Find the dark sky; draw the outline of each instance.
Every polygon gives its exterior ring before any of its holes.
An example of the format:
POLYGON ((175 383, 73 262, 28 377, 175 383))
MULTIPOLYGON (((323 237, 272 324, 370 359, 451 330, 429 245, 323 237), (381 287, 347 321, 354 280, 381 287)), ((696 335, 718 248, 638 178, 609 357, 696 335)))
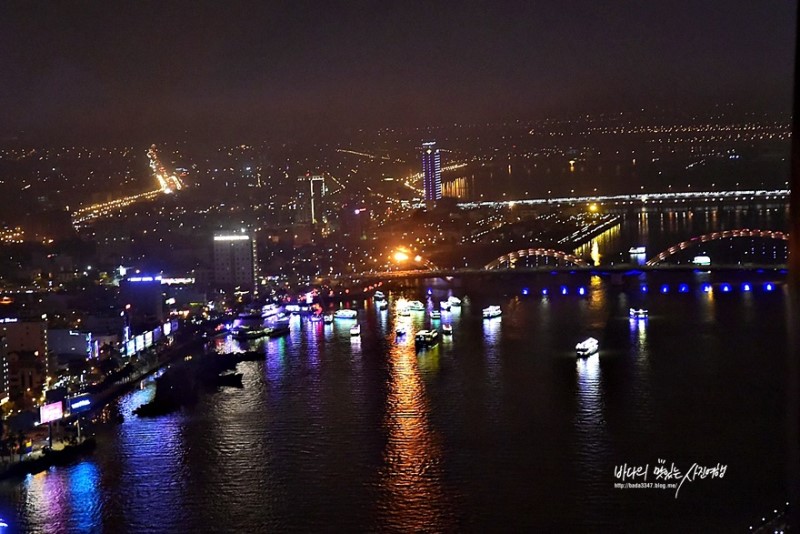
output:
POLYGON ((324 129, 346 126, 434 125, 445 122, 537 117, 599 111, 621 111, 657 105, 673 108, 694 108, 731 101, 754 110, 790 111, 796 2, 788 0, 661 0, 379 1, 184 2, 180 1, 3 1, 0 5, 0 136, 22 130, 33 137, 119 139, 130 137, 212 133, 244 139, 293 125, 324 129))

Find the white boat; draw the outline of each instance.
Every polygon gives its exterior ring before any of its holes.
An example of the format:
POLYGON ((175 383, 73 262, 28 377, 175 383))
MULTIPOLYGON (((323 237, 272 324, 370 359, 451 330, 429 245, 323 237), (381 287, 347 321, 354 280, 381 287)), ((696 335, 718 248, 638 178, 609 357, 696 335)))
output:
POLYGON ((349 319, 353 319, 357 317, 357 311, 350 309, 339 309, 334 312, 334 317, 336 318, 349 319))
POLYGON ((439 303, 441 311, 450 311, 451 309, 451 303, 448 301, 442 301, 439 303))
POLYGON ((435 319, 436 320, 441 319, 441 312, 440 312, 436 310, 432 310, 430 313, 430 315, 431 319, 435 319))
POLYGON ((588 356, 597 352, 599 348, 599 343, 597 339, 590 337, 576 345, 576 352, 578 356, 588 356))
POLYGON ((447 336, 452 335, 452 326, 449 324, 444 324, 442 327, 442 333, 447 336))
POLYGON ((632 318, 647 318, 648 316, 648 310, 644 309, 638 309, 630 308, 629 311, 629 317, 632 318))
POLYGON ((500 306, 493 305, 483 309, 482 313, 484 318, 492 318, 500 316, 502 313, 500 306))
POLYGON ((433 346, 437 344, 439 340, 439 334, 437 330, 422 330, 417 333, 415 340, 415 346, 417 350, 433 346))
POLYGON ((350 335, 353 336, 360 336, 361 332, 361 329, 360 324, 357 324, 350 328, 350 335))
POLYGON ((451 295, 448 299, 448 303, 453 307, 460 307, 461 305, 461 301, 458 297, 452 296, 451 295))
POLYGON ((408 309, 412 311, 424 311, 425 309, 425 305, 420 301, 409 301, 407 309, 408 309))

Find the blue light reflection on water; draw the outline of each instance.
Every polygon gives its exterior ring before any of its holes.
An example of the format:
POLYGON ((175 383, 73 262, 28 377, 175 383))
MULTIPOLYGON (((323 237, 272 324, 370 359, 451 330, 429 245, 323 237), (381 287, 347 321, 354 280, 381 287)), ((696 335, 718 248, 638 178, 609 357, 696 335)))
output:
MULTIPOLYGON (((763 486, 775 468, 761 457, 769 445, 753 436, 769 429, 768 397, 757 392, 774 389, 774 364, 764 355, 756 370, 746 367, 753 350, 781 336, 778 326, 764 321, 780 307, 780 293, 680 294, 640 293, 638 282, 617 296, 599 278, 589 283, 588 297, 502 298, 493 293, 449 316, 454 325, 454 340, 424 354, 415 354, 412 334, 429 323, 424 314, 414 314, 406 340, 398 343, 374 313, 359 312, 363 337, 355 343, 348 332, 354 321, 338 321, 324 338, 309 323, 290 337, 262 341, 266 362, 246 362, 244 390, 225 390, 204 399, 196 410, 151 420, 140 420, 129 413, 153 393, 147 386, 122 400, 125 423, 113 431, 117 443, 97 453, 98 514, 76 515, 72 504, 86 498, 73 480, 91 478, 69 467, 45 475, 70 498, 53 501, 52 508, 24 507, 27 526, 78 531, 86 520, 121 521, 145 531, 154 526, 178 532, 184 525, 223 524, 244 528, 267 524, 274 529, 370 528, 380 524, 400 529, 418 529, 426 517, 443 531, 468 523, 483 529, 505 517, 523 528, 567 518, 587 528, 600 529, 614 520, 652 524, 661 494, 613 492, 611 472, 615 462, 647 461, 661 453, 731 457, 735 448, 732 437, 755 448, 760 454, 738 453, 737 473, 763 486), (713 415, 721 409, 754 410, 762 420, 758 432, 713 415), (575 361, 574 342, 585 330, 602 340, 600 355, 575 361), (650 308, 650 319, 631 322, 627 315, 628 303, 650 308), (501 304, 503 317, 484 321, 479 310, 487 304, 501 304), (745 406, 732 389, 745 381, 753 392, 745 406), (626 503, 636 503, 644 511, 613 515, 626 503), (346 496, 335 489, 343 479, 353 491, 346 496), (522 501, 535 508, 535 513, 520 512, 522 501), (242 511, 229 518, 232 502, 242 511)), ((736 488, 725 484, 702 490, 704 502, 714 506, 736 488)), ((25 486, 28 501, 38 503, 53 492, 40 483, 25 486)))

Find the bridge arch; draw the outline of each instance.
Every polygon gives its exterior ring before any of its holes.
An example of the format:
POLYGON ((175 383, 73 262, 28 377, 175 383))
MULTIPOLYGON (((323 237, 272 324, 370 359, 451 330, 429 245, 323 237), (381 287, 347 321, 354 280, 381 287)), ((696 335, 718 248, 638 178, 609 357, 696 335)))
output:
POLYGON ((736 229, 710 233, 694 237, 690 239, 677 244, 663 251, 646 262, 646 265, 656 265, 673 255, 692 246, 702 243, 719 240, 733 238, 752 238, 752 237, 783 240, 788 240, 788 234, 779 231, 752 229, 736 229))
POLYGON ((484 269, 499 269, 505 263, 511 265, 519 259, 527 257, 550 257, 559 260, 571 263, 577 266, 588 266, 587 262, 576 256, 559 250, 539 248, 529 248, 510 252, 497 258, 484 266, 484 269))

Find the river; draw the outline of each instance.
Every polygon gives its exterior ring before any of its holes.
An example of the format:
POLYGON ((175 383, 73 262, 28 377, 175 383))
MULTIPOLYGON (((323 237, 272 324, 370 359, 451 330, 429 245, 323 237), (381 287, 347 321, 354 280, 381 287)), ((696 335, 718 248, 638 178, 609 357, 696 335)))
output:
MULTIPOLYGON (((0 485, 0 515, 19 532, 121 532, 432 531, 634 530, 639 531, 742 531, 786 500, 784 480, 784 374, 787 352, 784 288, 777 274, 650 273, 620 286, 597 276, 531 277, 527 293, 499 283, 463 297, 463 306, 442 315, 453 327, 453 336, 417 355, 412 333, 431 324, 427 314, 418 311, 405 338, 396 340, 394 305, 400 297, 427 298, 427 291, 390 295, 390 310, 380 312, 372 302, 358 302, 362 336, 350 336, 350 320, 328 326, 294 317, 290 337, 257 341, 266 361, 241 363, 245 387, 208 394, 193 408, 157 419, 139 419, 130 412, 153 396, 151 381, 118 400, 124 423, 98 429, 98 451, 78 463, 0 485), (645 466, 653 483, 655 466, 679 468, 683 477, 693 465, 724 467, 724 477, 684 480, 677 497, 675 489, 616 487, 615 467, 645 466), (590 334, 601 341, 600 354, 576 360, 574 344, 590 334), (502 305, 502 317, 484 321, 479 310, 490 303, 502 305), (649 308, 648 320, 629 320, 629 306, 649 308)), ((717 215, 716 226, 707 212, 673 228, 661 216, 643 227, 638 217, 629 217, 622 227, 596 238, 595 252, 613 258, 635 243, 655 248, 736 222, 734 213, 717 215), (651 239, 653 221, 671 235, 651 239)), ((765 227, 772 212, 757 211, 743 225, 765 227)), ((433 288, 428 305, 434 306, 454 290, 433 288)), ((218 350, 239 350, 238 342, 227 340, 218 350)))

